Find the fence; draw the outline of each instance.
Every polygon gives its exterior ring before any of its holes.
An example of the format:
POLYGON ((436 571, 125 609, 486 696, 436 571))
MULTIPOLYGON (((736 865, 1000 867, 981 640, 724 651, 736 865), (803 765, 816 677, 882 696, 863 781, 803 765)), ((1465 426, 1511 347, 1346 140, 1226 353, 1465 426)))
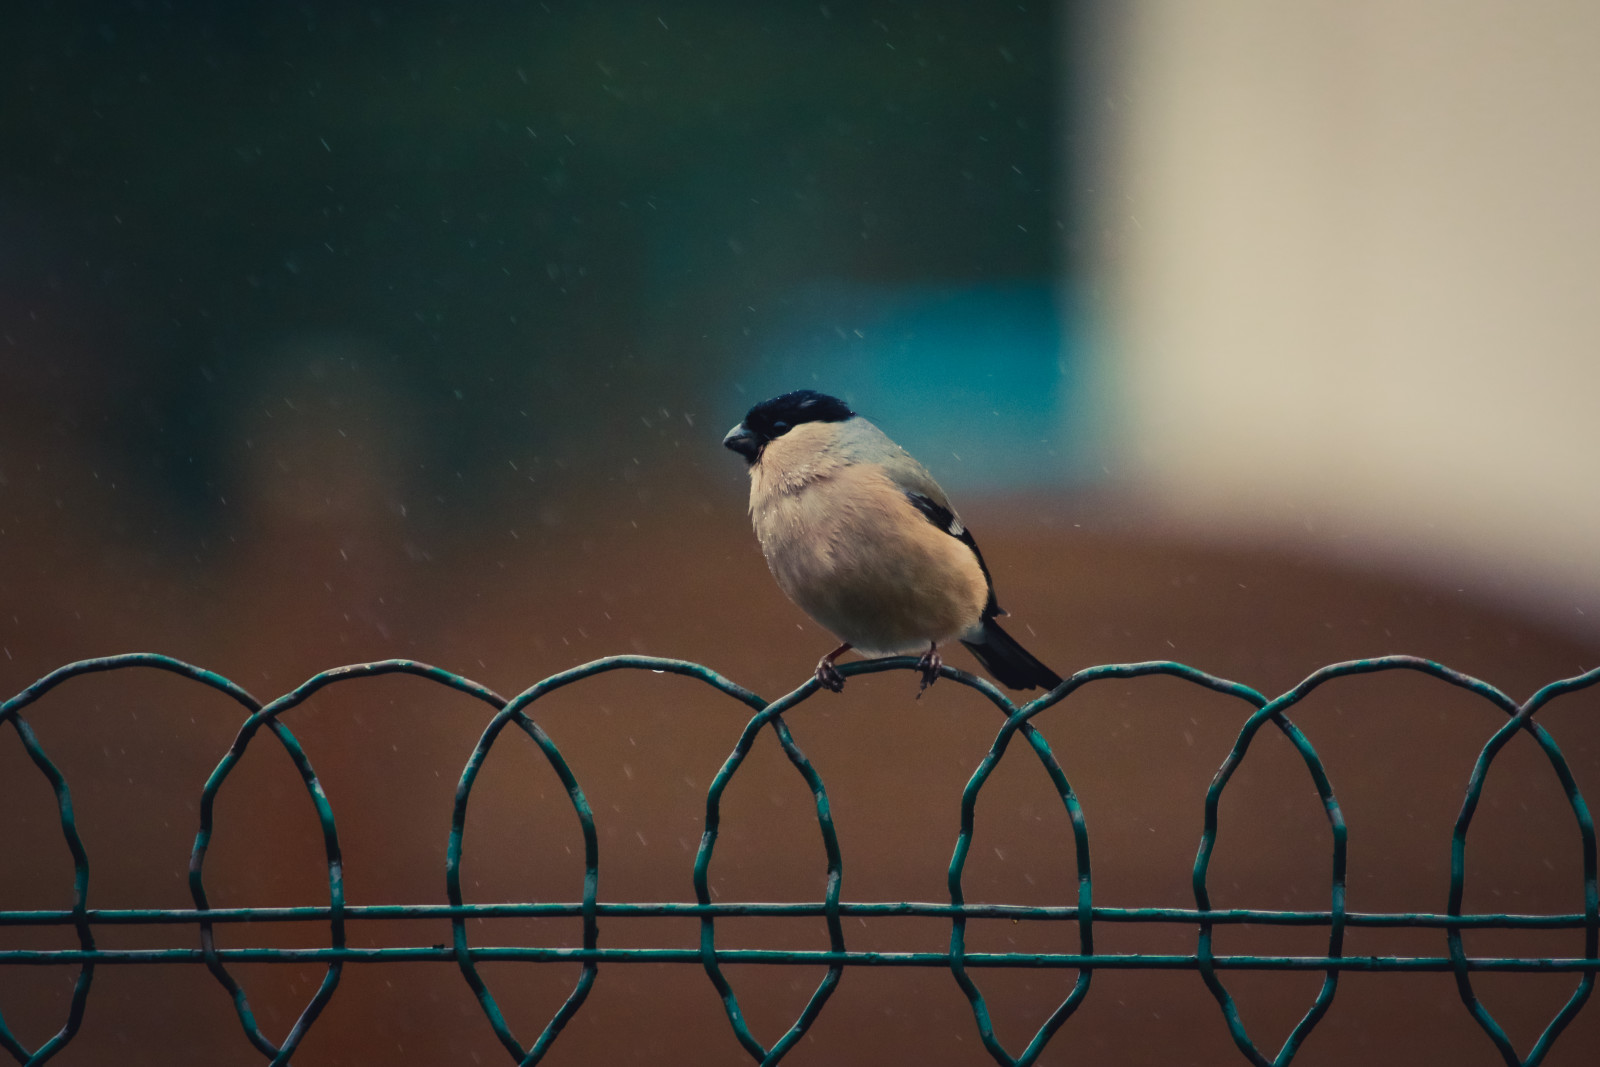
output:
MULTIPOLYGON (((9 721, 56 795, 62 831, 74 863, 74 905, 60 911, 0 911, 0 926, 71 926, 80 944, 76 950, 0 950, 0 965, 79 967, 66 1019, 58 1033, 30 1052, 0 1016, 0 1043, 20 1064, 42 1064, 64 1048, 80 1027, 97 965, 192 962, 204 965, 230 995, 247 1038, 273 1065, 286 1064, 335 991, 345 963, 432 960, 455 962, 512 1061, 537 1063, 585 1001, 601 963, 698 963, 720 995, 733 1033, 755 1062, 776 1065, 815 1022, 847 966, 947 967, 969 1001, 983 1045, 1000 1065, 1030 1065, 1086 997, 1096 969, 1179 969, 1197 972, 1217 1001, 1232 1039, 1249 1063, 1287 1065, 1327 1011, 1345 970, 1452 972, 1464 1006, 1510 1066, 1533 1067, 1589 999, 1600 964, 1600 904, 1594 822, 1564 756, 1533 715, 1555 698, 1600 683, 1600 669, 1551 683, 1520 704, 1493 686, 1424 659, 1396 656, 1331 664, 1275 698, 1173 661, 1104 665, 1077 672, 1051 693, 1018 707, 987 681, 945 665, 942 676, 978 691, 998 708, 1005 721, 962 795, 959 832, 948 872, 949 904, 841 901, 842 859, 823 780, 796 744, 782 716, 818 691, 814 679, 770 703, 700 664, 643 656, 608 657, 549 677, 509 700, 462 676, 409 660, 388 660, 329 669, 266 704, 220 675, 165 656, 134 654, 68 663, 0 705, 0 724, 9 721), (194 909, 89 909, 88 857, 75 822, 68 784, 20 712, 36 699, 74 676, 135 667, 173 672, 232 697, 248 714, 231 746, 205 782, 188 876, 194 909), (1486 699, 1507 716, 1477 757, 1452 834, 1448 901, 1445 913, 1355 913, 1345 909, 1347 825, 1319 755, 1286 712, 1313 690, 1338 677, 1394 670, 1418 671, 1486 699), (1079 800, 1033 718, 1094 681, 1164 674, 1243 701, 1252 710, 1206 793, 1203 830, 1193 869, 1194 909, 1094 906, 1088 831, 1079 800), (594 815, 575 776, 553 741, 527 713, 536 700, 557 689, 615 669, 687 675, 748 706, 754 713, 708 790, 704 830, 692 868, 697 903, 613 903, 598 901, 599 851, 594 815), (308 757, 281 717, 317 691, 349 679, 396 673, 416 676, 475 697, 495 710, 457 786, 446 855, 447 905, 352 906, 347 904, 336 820, 308 757), (1222 795, 1259 730, 1271 722, 1299 752, 1324 806, 1332 834, 1330 905, 1327 911, 1211 909, 1207 881, 1222 795), (466 810, 483 761, 508 724, 523 730, 538 746, 565 787, 584 839, 583 900, 569 903, 464 904, 460 878, 466 810), (1488 768, 1518 730, 1531 734, 1561 783, 1582 836, 1583 914, 1462 914, 1466 841, 1488 768), (318 815, 327 863, 327 907, 211 908, 204 879, 216 797, 249 745, 264 727, 293 759, 318 815), (769 727, 811 790, 829 871, 823 901, 797 904, 712 903, 707 874, 718 836, 722 796, 762 729, 769 727), (1040 760, 1071 820, 1078 875, 1077 902, 1051 908, 966 903, 962 885, 979 795, 1007 749, 1019 735, 1040 760), (997 967, 1076 969, 1076 983, 1019 1055, 1012 1056, 998 1040, 973 970, 997 967), (1221 975, 1228 970, 1311 970, 1325 973, 1320 991, 1274 1057, 1251 1041, 1221 975), (828 970, 791 1028, 769 1048, 753 1036, 722 968, 729 963, 823 964, 828 970), (491 960, 582 963, 576 986, 530 1047, 514 1037, 477 965, 491 960), (1473 991, 1472 975, 1484 971, 1576 973, 1577 987, 1523 1058, 1473 991), (264 1035, 228 963, 311 961, 328 964, 321 983, 281 1043, 264 1035), (716 919, 752 915, 821 916, 829 932, 829 950, 728 950, 716 946, 716 919), (848 949, 841 920, 846 916, 934 916, 951 922, 949 952, 867 952, 848 949), (1076 923, 1081 945, 1078 953, 978 953, 965 950, 966 922, 975 917, 1076 923), (472 947, 466 938, 468 917, 581 916, 582 947, 472 947), (1327 927, 1325 956, 1216 955, 1212 945, 1215 926, 1242 923, 1327 927), (1461 931, 1471 928, 1583 929, 1582 958, 1467 957, 1461 931), (1192 924, 1199 935, 1193 955, 1096 954, 1094 924, 1123 922, 1192 924), (698 916, 699 949, 599 946, 598 917, 698 916), (328 922, 329 946, 299 949, 217 948, 215 924, 309 919, 328 922), (345 942, 349 920, 441 918, 452 921, 453 945, 355 948, 345 942), (1344 932, 1355 926, 1443 929, 1448 952, 1444 957, 1345 955, 1344 932), (97 949, 96 925, 175 924, 197 928, 198 949, 97 949)), ((915 667, 913 658, 902 657, 844 665, 844 676, 915 667)))

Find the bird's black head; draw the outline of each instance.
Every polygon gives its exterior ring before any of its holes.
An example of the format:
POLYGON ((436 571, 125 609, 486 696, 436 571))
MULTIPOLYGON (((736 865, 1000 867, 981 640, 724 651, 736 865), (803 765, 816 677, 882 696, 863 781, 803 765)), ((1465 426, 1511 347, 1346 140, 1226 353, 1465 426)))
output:
POLYGON ((748 463, 754 464, 767 443, 783 435, 795 426, 810 422, 835 422, 849 419, 855 414, 841 399, 811 390, 797 390, 763 401, 750 409, 742 422, 724 438, 724 446, 744 456, 748 463))

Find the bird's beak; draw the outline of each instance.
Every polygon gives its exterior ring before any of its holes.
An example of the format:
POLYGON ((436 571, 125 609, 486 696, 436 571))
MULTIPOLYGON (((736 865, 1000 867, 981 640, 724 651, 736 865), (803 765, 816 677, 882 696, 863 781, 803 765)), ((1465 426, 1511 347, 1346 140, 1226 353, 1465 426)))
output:
POLYGON ((748 463, 755 464, 762 447, 761 439, 741 422, 724 437, 723 446, 745 457, 748 463))

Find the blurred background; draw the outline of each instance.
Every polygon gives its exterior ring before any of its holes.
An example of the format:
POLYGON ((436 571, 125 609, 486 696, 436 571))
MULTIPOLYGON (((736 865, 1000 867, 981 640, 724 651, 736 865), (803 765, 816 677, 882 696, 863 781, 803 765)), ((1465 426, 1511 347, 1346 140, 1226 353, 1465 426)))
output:
MULTIPOLYGON (((754 401, 803 385, 841 394, 929 465, 977 533, 1019 637, 1063 674, 1099 662, 1173 658, 1276 694, 1326 662, 1400 651, 1434 658, 1523 696, 1600 663, 1600 432, 1587 403, 1598 385, 1600 78, 1589 54, 1600 12, 1574 3, 1133 4, 458 2, 187 5, 108 1, 8 10, 0 48, 0 686, 8 696, 67 660, 159 650, 226 674, 265 700, 327 666, 404 655, 466 674, 507 694, 587 659, 633 651, 699 660, 769 697, 794 687, 832 642, 773 586, 747 524, 743 465, 718 442, 754 401)), ((91 862, 91 907, 183 907, 199 790, 241 721, 228 702, 165 676, 131 672, 70 682, 27 714, 69 782, 91 862)), ((893 672, 808 702, 789 722, 827 784, 845 853, 845 900, 943 900, 960 795, 1001 720, 970 692, 893 672)), ((1484 702, 1418 677, 1380 676, 1319 690, 1295 715, 1326 762, 1350 824, 1350 909, 1443 911, 1451 829, 1474 757, 1502 717, 1484 702)), ((1098 905, 1186 905, 1205 789, 1246 710, 1165 680, 1094 686, 1039 720, 1086 807, 1098 905)), ((536 709, 596 808, 603 901, 688 900, 706 790, 747 716, 683 678, 611 675, 559 693, 536 709)), ((488 711, 412 679, 337 686, 290 715, 338 814, 351 903, 440 903, 451 796, 488 711)), ((1282 736, 1261 734, 1225 797, 1210 885, 1216 906, 1327 908, 1329 832, 1304 768, 1282 736)), ((494 1063, 506 1057, 453 965, 351 966, 295 1063, 494 1063)), ((1468 910, 1582 911, 1579 835, 1548 761, 1522 736, 1494 764, 1468 847, 1468 910)), ((467 900, 578 900, 581 840, 557 778, 527 741, 508 735, 490 757, 468 815, 467 900)), ((199 967, 102 967, 65 1063, 258 1063, 220 986, 199 967)), ((283 753, 259 738, 223 791, 206 882, 213 905, 318 904, 328 892, 311 807, 283 753)), ((609 966, 545 1062, 744 1063, 715 992, 697 966, 609 966)), ((789 1063, 988 1063, 961 991, 942 970, 852 970, 789 1063)), ((1500 1063, 1445 975, 1349 975, 1297 1063, 1500 1063)), ((1242 1063, 1197 975, 1103 972, 1041 1062, 1242 1063)), ((769 735, 730 787, 711 883, 722 900, 818 900, 824 868, 808 792, 769 735)), ((968 901, 1070 904, 1077 885, 1068 824, 1044 774, 1015 748, 985 791, 965 887, 968 901)), ((49 787, 9 732, 0 742, 0 909, 69 907, 72 874, 49 787)), ((978 972, 1005 1043, 1019 1051, 1075 975, 978 972)), ((72 973, 0 968, 0 1013, 31 1047, 60 1027, 72 973)), ((802 1007, 820 971, 751 966, 728 971, 757 1035, 770 1044, 802 1007)), ((1297 973, 1230 978, 1256 1042, 1275 1051, 1321 980, 1297 973)), ((1574 986, 1568 977, 1486 975, 1477 986, 1524 1050, 1574 986)), ((485 967, 516 1032, 529 1043, 577 977, 576 967, 485 967)), ((1578 694, 1542 713, 1588 796, 1600 794, 1598 698, 1578 694)), ((280 1038, 321 977, 318 968, 238 967, 266 1032, 280 1038)), ((719 945, 826 948, 820 920, 726 920, 719 945)), ((943 950, 948 925, 900 918, 852 925, 851 948, 943 950)), ((1076 934, 1051 926, 973 923, 970 948, 1071 951, 1076 934)), ((476 922, 475 944, 577 944, 576 920, 476 922)), ((1218 951, 1321 954, 1317 930, 1228 928, 1218 951)), ((1467 935, 1468 951, 1581 956, 1581 933, 1467 935)), ((1193 930, 1100 926, 1098 950, 1192 952, 1193 930)), ((694 921, 611 921, 602 945, 696 945, 694 921)), ((1348 952, 1444 954, 1443 934, 1369 930, 1349 934, 1348 952)), ((314 925, 221 930, 222 944, 317 945, 328 935, 314 925)), ((449 928, 362 923, 353 944, 448 942, 449 928)), ((1581 1014, 1546 1062, 1587 1063, 1600 1023, 1581 1014)), ((100 929, 106 947, 192 945, 186 931, 100 929)), ((8 947, 74 947, 70 930, 11 929, 8 947)))

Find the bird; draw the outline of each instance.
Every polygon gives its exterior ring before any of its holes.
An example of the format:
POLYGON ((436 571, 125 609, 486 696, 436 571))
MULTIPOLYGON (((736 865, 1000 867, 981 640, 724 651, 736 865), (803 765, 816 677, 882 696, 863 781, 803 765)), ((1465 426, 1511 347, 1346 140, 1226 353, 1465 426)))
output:
POLYGON ((851 648, 868 657, 919 653, 920 694, 940 676, 940 647, 958 639, 996 680, 1013 690, 1055 689, 1063 680, 1009 635, 996 620, 1002 616, 988 568, 974 538, 930 473, 903 448, 837 397, 803 388, 758 403, 724 436, 723 445, 746 459, 750 481, 749 511, 753 528, 774 578, 789 598, 842 643, 818 662, 814 676, 821 687, 839 693, 845 682, 834 661, 851 648))

